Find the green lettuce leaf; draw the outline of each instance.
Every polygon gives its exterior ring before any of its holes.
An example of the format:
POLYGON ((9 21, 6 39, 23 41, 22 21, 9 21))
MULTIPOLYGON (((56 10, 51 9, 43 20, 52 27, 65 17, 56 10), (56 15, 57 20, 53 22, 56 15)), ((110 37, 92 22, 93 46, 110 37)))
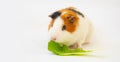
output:
POLYGON ((71 56, 72 55, 77 56, 75 55, 82 56, 87 55, 91 52, 93 51, 91 50, 84 50, 79 48, 72 50, 68 47, 66 45, 60 46, 61 45, 57 43, 51 40, 50 42, 49 40, 48 46, 48 50, 52 52, 57 55, 64 56, 71 56))

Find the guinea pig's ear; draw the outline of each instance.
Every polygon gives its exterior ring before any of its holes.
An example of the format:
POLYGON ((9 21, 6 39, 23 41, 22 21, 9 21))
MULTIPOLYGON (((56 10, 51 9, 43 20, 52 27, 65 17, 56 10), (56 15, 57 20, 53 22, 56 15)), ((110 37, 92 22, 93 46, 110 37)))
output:
POLYGON ((71 18, 70 23, 74 23, 75 21, 75 16, 71 16, 71 18))
POLYGON ((57 11, 55 12, 51 15, 48 16, 52 18, 52 19, 56 19, 57 17, 61 15, 61 12, 57 11))

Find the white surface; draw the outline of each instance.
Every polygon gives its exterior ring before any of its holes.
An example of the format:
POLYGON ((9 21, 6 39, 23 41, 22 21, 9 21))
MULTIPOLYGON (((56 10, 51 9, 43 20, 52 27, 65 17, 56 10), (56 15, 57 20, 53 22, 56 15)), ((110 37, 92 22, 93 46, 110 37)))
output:
POLYGON ((0 62, 72 62, 70 61, 79 62, 118 62, 120 61, 119 57, 120 57, 120 32, 120 1, 118 0, 68 0, 70 1, 66 0, 18 0, 20 1, 12 0, 2 0, 4 1, 0 1, 0 62), (62 8, 69 7, 69 6, 73 6, 78 8, 82 11, 84 11, 91 19, 93 23, 95 28, 96 38, 93 40, 97 39, 97 46, 92 49, 96 48, 94 49, 98 50, 95 53, 88 56, 57 56, 50 53, 47 49, 47 45, 49 38, 47 30, 47 26, 50 20, 50 19, 48 16, 48 15, 57 10, 62 8))

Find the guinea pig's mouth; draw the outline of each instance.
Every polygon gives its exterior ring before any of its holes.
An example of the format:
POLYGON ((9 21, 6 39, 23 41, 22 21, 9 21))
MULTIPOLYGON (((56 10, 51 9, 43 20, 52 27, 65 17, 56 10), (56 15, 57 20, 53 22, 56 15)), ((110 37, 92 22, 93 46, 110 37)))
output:
POLYGON ((51 37, 50 40, 56 41, 57 38, 55 37, 51 37))
POLYGON ((69 43, 69 41, 63 40, 53 40, 56 42, 60 44, 61 44, 65 45, 69 43))

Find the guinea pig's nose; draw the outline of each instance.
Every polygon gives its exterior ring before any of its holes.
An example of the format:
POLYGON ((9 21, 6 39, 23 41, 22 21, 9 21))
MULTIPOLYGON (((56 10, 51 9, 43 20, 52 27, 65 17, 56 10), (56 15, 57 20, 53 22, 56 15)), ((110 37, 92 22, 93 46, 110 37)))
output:
POLYGON ((51 37, 51 40, 56 40, 56 37, 51 37))

